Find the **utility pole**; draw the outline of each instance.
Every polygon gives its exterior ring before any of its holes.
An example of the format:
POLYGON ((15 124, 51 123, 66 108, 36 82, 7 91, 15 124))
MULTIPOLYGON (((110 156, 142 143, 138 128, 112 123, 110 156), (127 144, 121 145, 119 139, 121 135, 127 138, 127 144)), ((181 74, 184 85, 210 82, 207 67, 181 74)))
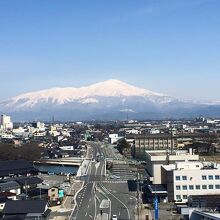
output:
POLYGON ((103 212, 101 208, 100 210, 101 220, 102 220, 102 216, 103 212))
POLYGON ((139 211, 139 207, 140 201, 139 200, 140 198, 139 193, 140 195, 139 188, 139 173, 137 173, 137 212, 138 220, 140 220, 139 211))
POLYGON ((27 184, 25 179, 25 198, 27 201, 27 184))

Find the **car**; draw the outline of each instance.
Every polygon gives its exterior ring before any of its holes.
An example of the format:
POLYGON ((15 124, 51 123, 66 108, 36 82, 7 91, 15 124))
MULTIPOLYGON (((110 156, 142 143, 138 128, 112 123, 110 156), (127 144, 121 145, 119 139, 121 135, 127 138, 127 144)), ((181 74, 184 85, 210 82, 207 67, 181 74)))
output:
POLYGON ((118 220, 117 215, 114 214, 112 217, 112 220, 118 220))

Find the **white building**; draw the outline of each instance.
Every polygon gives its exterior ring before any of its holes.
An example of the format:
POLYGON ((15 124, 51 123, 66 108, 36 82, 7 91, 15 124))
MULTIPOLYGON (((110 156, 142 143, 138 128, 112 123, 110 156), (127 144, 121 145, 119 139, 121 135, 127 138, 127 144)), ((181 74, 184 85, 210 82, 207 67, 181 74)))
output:
POLYGON ((109 142, 112 144, 116 143, 119 139, 119 138, 118 134, 109 134, 109 142))
POLYGON ((140 134, 140 130, 138 129, 133 129, 135 128, 131 129, 127 129, 125 130, 126 134, 140 134))
POLYGON ((188 196, 203 195, 220 195, 220 165, 212 163, 203 162, 189 162, 177 162, 174 164, 166 165, 162 166, 162 178, 161 183, 167 185, 168 196, 169 202, 174 200, 178 202, 185 203, 188 201, 188 196))
POLYGON ((154 185, 155 184, 161 184, 161 166, 164 165, 171 164, 175 164, 176 162, 187 161, 185 160, 192 161, 197 161, 199 160, 199 156, 192 153, 192 150, 189 152, 181 150, 176 150, 171 153, 171 152, 164 150, 156 150, 152 151, 145 151, 145 157, 146 165, 148 173, 150 176, 150 181, 152 181, 154 185))
POLYGON ((2 135, 1 133, 1 138, 4 139, 13 139, 14 137, 14 135, 10 134, 3 133, 2 135))
POLYGON ((74 146, 60 146, 59 148, 66 151, 70 150, 70 151, 74 150, 74 146))
POLYGON ((152 129, 148 132, 151 134, 159 134, 160 132, 160 130, 158 129, 152 129))
POLYGON ((45 130, 45 123, 41 122, 37 121, 39 122, 34 122, 33 121, 32 126, 40 132, 46 131, 45 130))
POLYGON ((12 130, 13 128, 13 123, 11 121, 11 117, 3 114, 4 115, 1 115, 0 125, 2 126, 4 130, 12 130))

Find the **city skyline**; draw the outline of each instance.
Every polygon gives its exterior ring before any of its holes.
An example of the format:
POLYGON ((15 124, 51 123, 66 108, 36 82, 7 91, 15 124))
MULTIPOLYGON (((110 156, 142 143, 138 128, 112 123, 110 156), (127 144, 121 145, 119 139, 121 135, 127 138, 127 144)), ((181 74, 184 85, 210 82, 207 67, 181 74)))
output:
POLYGON ((80 87, 113 78, 124 81, 135 86, 166 94, 175 97, 183 99, 210 100, 220 101, 218 86, 220 82, 218 61, 220 56, 220 45, 218 40, 220 36, 219 28, 220 16, 218 12, 220 2, 215 0, 209 1, 202 0, 196 1, 153 1, 113 1, 104 3, 100 1, 67 1, 63 2, 55 1, 12 1, 0 1, 0 26, 1 30, 0 41, 0 102, 23 93, 58 87, 80 87))

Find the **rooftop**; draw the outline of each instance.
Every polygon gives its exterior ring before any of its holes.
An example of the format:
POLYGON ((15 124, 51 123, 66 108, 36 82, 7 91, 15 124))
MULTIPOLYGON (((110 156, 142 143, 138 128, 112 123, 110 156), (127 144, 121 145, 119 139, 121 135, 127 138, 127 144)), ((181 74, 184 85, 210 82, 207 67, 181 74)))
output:
POLYGON ((30 162, 29 162, 25 160, 10 160, 6 161, 1 161, 0 164, 0 177, 9 176, 11 174, 23 174, 31 172, 37 171, 30 162))
POLYGON ((39 213, 43 214, 46 210, 47 206, 47 202, 42 200, 8 200, 5 205, 5 207, 3 210, 3 214, 11 214, 9 215, 18 214, 22 214, 35 213, 39 213))
POLYGON ((167 150, 152 150, 150 151, 144 151, 146 152, 146 156, 152 160, 164 160, 168 158, 170 159, 168 160, 184 160, 188 159, 191 160, 195 160, 195 161, 199 160, 199 155, 194 154, 185 150, 173 150, 172 152, 167 150))
POLYGON ((175 164, 163 165, 163 167, 166 171, 177 170, 216 170, 216 169, 220 170, 220 164, 213 163, 211 162, 207 162, 191 161, 185 161, 183 162, 175 162, 175 164))

